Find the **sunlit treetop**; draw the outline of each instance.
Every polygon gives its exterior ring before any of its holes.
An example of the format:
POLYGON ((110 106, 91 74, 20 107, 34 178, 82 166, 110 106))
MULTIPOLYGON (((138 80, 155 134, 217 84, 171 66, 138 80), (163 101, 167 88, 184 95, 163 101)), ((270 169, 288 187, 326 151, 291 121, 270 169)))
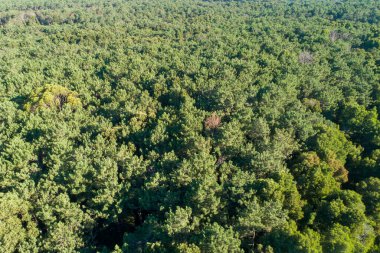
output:
POLYGON ((82 107, 81 101, 76 92, 71 91, 65 87, 58 85, 52 84, 48 84, 41 87, 32 92, 29 97, 24 107, 28 111, 35 111, 41 109, 54 109, 61 110, 65 106, 69 106, 75 109, 82 107))

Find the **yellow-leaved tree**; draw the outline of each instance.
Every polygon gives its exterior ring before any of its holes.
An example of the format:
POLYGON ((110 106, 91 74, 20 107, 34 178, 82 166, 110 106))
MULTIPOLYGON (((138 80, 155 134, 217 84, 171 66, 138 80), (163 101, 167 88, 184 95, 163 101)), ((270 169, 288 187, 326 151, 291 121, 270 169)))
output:
POLYGON ((75 109, 82 107, 81 101, 76 92, 71 91, 65 87, 59 85, 51 84, 47 84, 37 89, 31 93, 24 107, 28 111, 34 111, 40 109, 56 109, 61 110, 65 106, 69 106, 75 109))

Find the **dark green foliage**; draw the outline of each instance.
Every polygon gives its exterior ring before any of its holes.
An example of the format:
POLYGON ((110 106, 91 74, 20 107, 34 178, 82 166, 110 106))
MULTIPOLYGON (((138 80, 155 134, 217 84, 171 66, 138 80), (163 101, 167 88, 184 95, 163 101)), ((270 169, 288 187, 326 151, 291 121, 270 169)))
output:
POLYGON ((380 5, 379 1, 291 1, 109 0, 2 0, 0 7, 0 252, 163 252, 196 253, 210 252, 301 253, 337 252, 356 253, 380 251, 380 87, 380 5))

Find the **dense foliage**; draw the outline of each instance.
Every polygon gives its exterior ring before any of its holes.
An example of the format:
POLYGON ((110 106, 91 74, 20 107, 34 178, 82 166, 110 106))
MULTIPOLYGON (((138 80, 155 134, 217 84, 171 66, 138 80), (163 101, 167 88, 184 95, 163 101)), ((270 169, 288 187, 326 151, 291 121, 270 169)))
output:
POLYGON ((311 253, 324 252, 345 253, 380 252, 380 72, 380 2, 375 0, 309 1, 282 1, 118 0, 107 1, 83 0, 2 0, 0 8, 0 252, 202 252, 311 253))

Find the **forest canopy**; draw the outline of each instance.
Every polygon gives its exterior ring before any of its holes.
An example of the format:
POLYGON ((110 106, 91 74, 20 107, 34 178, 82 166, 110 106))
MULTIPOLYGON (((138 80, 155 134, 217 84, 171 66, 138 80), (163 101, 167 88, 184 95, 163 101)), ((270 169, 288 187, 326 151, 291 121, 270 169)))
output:
POLYGON ((372 0, 311 1, 113 0, 2 0, 0 8, 0 252, 167 252, 190 253, 216 252, 289 253, 380 253, 380 2, 372 0))

